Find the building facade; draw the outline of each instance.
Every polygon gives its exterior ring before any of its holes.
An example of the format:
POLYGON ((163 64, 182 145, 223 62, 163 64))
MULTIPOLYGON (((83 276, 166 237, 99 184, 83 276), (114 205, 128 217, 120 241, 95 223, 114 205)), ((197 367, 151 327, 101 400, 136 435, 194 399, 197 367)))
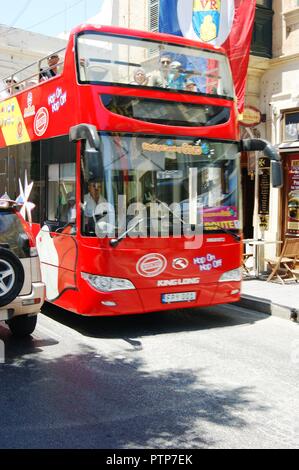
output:
MULTIPOLYGON (((245 175, 245 162, 243 161, 243 176, 245 180, 246 199, 244 205, 244 227, 245 233, 270 240, 283 240, 287 237, 299 237, 299 92, 298 88, 299 60, 299 0, 262 0, 257 2, 257 10, 248 77, 246 99, 246 105, 255 107, 259 110, 262 122, 251 128, 243 128, 243 134, 250 134, 265 138, 275 145, 279 151, 283 162, 284 174, 284 187, 280 190, 274 189, 267 185, 265 174, 261 164, 256 166, 256 172, 253 171, 254 163, 247 162, 247 175, 245 175), (263 199, 268 197, 268 203, 263 205, 263 199), (249 227, 252 213, 252 229, 249 227), (250 186, 249 177, 253 180, 250 186)), ((267 254, 272 256, 279 247, 275 244, 267 246, 267 254)))
MULTIPOLYGON (((66 45, 66 40, 47 36, 31 32, 16 28, 12 28, 4 25, 0 25, 0 79, 7 77, 11 74, 15 73, 23 68, 28 66, 48 55, 49 53, 63 49, 66 45)), ((28 70, 26 74, 28 78, 28 70)), ((23 77, 17 77, 21 79, 23 77)))
POLYGON ((273 55, 268 69, 263 76, 261 82, 261 106, 267 110, 268 115, 266 132, 270 140, 278 146, 283 161, 284 171, 284 186, 279 195, 274 211, 277 207, 277 230, 283 240, 286 237, 299 237, 299 90, 298 86, 299 64, 299 0, 273 0, 273 8, 275 13, 273 19, 273 55))

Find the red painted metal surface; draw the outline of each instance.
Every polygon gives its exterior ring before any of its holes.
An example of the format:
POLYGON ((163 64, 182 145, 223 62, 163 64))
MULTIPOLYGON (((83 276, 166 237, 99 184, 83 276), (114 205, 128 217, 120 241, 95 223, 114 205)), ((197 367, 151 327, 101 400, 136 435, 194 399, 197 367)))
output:
MULTIPOLYGON (((114 248, 109 245, 109 240, 84 237, 80 234, 80 201, 77 200, 77 233, 49 234, 59 256, 59 267, 51 256, 41 262, 43 266, 55 272, 58 277, 58 295, 50 300, 61 307, 82 315, 120 315, 208 305, 237 301, 239 297, 240 282, 219 283, 219 279, 224 272, 238 268, 241 264, 241 244, 229 235, 221 233, 212 235, 220 242, 209 242, 210 235, 204 235, 202 246, 196 249, 187 249, 184 238, 178 239, 135 239, 127 238, 114 248), (95 290, 82 277, 81 273, 86 273, 128 279, 134 284, 136 290, 120 291, 106 293, 95 290), (154 277, 146 277, 139 274, 137 265, 143 257, 150 254, 160 254, 166 261, 166 266, 162 273, 154 277), (160 295, 168 293, 192 292, 196 292, 196 301, 162 304, 160 295), (194 260, 198 257, 210 257, 221 260, 221 266, 202 273, 194 260), (186 280, 199 278, 198 284, 161 287, 157 285, 159 280, 186 280), (182 271, 173 268, 173 261, 178 258, 184 258, 189 265, 182 271), (109 307, 102 302, 111 302, 109 307)), ((108 27, 97 28, 93 26, 77 27, 71 34, 65 57, 64 69, 61 75, 20 92, 13 98, 19 107, 24 126, 31 141, 46 139, 68 134, 70 127, 80 123, 94 124, 98 130, 104 131, 167 135, 194 136, 237 141, 239 137, 236 106, 234 101, 213 97, 189 95, 150 89, 141 89, 129 87, 77 84, 74 49, 75 35, 83 31, 98 31, 127 36, 159 40, 172 44, 201 47, 207 50, 215 50, 211 45, 200 45, 196 42, 173 36, 108 27), (141 97, 172 101, 225 106, 232 110, 228 123, 209 127, 175 127, 144 122, 114 114, 106 109, 101 103, 100 94, 110 94, 141 97), (25 118, 29 100, 35 108, 35 114, 25 118)), ((33 223, 33 232, 38 241, 41 226, 33 223)), ((1 128, 0 133, 0 147, 7 144, 1 128)), ((78 143, 77 168, 80 172, 80 152, 78 143)), ((80 182, 78 177, 76 194, 80 195, 80 182)))

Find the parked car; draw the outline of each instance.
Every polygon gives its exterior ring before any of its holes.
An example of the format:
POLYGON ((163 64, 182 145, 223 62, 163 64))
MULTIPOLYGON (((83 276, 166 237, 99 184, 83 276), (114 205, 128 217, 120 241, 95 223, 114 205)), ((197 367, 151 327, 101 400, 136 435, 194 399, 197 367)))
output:
POLYGON ((38 255, 32 235, 29 226, 18 211, 17 206, 15 202, 0 198, 0 321, 5 321, 9 327, 13 335, 23 337, 31 334, 35 328, 38 314, 45 298, 45 287, 41 280, 41 273, 38 255))

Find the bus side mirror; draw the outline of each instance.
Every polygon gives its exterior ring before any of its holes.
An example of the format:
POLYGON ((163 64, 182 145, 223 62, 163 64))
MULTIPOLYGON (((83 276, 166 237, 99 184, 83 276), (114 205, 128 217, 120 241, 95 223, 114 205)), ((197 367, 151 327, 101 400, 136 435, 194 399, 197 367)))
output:
POLYGON ((100 139, 95 126, 88 124, 79 124, 79 125, 71 127, 69 132, 69 136, 70 142, 76 142, 80 140, 87 140, 91 148, 98 149, 100 148, 100 139))
POLYGON ((283 185, 283 178, 282 165, 280 161, 271 161, 271 166, 272 184, 273 188, 281 188, 283 185))
POLYGON ((85 164, 88 172, 88 179, 104 180, 104 171, 102 158, 100 152, 94 148, 87 148, 89 149, 85 149, 84 156, 85 160, 85 164))
POLYGON ((86 170, 88 175, 88 179, 104 180, 104 171, 102 157, 100 151, 100 138, 97 131, 96 127, 90 124, 85 124, 83 123, 76 126, 70 127, 69 138, 71 142, 86 141, 85 147, 87 147, 84 152, 84 157, 86 170))

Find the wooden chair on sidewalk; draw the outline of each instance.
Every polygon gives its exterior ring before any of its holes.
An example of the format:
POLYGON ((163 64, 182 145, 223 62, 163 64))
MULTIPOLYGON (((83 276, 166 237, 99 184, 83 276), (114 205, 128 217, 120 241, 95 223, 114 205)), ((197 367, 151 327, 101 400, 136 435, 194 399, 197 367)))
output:
POLYGON ((271 269, 271 273, 267 279, 267 281, 271 281, 272 279, 277 277, 283 285, 285 282, 285 280, 294 280, 298 283, 299 271, 299 267, 295 265, 299 264, 299 239, 295 238, 286 238, 281 251, 280 256, 269 259, 264 259, 268 263, 271 269))
POLYGON ((243 253, 242 263, 242 267, 244 275, 250 276, 251 272, 251 268, 248 267, 247 264, 246 264, 249 259, 253 257, 253 254, 251 253, 243 253))

